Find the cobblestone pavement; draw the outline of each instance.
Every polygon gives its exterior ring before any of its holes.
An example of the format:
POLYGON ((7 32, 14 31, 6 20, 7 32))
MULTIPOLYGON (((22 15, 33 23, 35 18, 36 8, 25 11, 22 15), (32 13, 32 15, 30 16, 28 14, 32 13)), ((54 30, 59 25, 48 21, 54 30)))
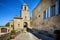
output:
POLYGON ((39 39, 32 34, 27 32, 23 33, 22 33, 17 36, 14 40, 41 40, 39 39))

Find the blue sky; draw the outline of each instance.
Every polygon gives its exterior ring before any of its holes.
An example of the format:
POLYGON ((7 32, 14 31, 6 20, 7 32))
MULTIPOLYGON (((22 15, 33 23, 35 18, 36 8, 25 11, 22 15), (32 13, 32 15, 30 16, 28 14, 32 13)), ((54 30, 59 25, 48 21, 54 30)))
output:
MULTIPOLYGON (((0 0, 0 26, 4 26, 8 21, 9 23, 9 20, 13 20, 13 17, 16 15, 20 16, 20 12, 22 4, 24 3, 24 0, 0 0)), ((32 11, 36 6, 39 2, 41 0, 25 0, 25 1, 29 8, 30 13, 30 17, 32 17, 32 11)))

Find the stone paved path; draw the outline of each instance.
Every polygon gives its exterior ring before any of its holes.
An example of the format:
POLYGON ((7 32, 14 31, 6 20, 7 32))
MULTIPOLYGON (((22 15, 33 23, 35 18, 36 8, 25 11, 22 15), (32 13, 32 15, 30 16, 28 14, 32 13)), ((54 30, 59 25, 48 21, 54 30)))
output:
POLYGON ((27 32, 26 33, 22 33, 17 36, 14 40, 41 40, 39 39, 32 34, 27 32))

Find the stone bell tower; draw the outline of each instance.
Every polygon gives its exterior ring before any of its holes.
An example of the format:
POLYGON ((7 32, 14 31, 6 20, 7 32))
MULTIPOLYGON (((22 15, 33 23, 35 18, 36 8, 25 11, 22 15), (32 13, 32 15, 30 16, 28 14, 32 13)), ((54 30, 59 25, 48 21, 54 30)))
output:
POLYGON ((23 27, 31 28, 30 27, 30 17, 28 7, 28 5, 24 3, 22 6, 21 15, 20 15, 22 19, 23 17, 23 27))

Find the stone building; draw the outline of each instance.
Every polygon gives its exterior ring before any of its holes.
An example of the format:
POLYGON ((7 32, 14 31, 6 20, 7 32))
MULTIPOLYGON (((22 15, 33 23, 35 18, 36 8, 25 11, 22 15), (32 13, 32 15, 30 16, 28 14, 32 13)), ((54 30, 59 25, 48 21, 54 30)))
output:
POLYGON ((60 29, 60 14, 59 9, 60 11, 60 4, 59 6, 60 0, 40 0, 40 1, 37 6, 33 9, 32 14, 33 14, 32 19, 32 25, 34 29, 41 30, 45 30, 51 32, 52 32, 57 29, 60 29))
POLYGON ((15 16, 13 20, 10 21, 10 27, 13 27, 11 28, 19 31, 20 29, 29 28, 30 28, 30 17, 28 7, 28 5, 24 3, 22 6, 22 8, 20 12, 21 13, 20 16, 21 17, 15 16))
POLYGON ((30 17, 28 7, 28 5, 24 3, 22 6, 22 9, 20 11, 20 17, 16 16, 15 15, 14 19, 9 21, 10 26, 8 27, 0 27, 0 33, 6 33, 11 32, 12 28, 13 29, 17 31, 19 31, 23 29, 24 30, 26 30, 26 28, 31 28, 30 25, 30 17))

